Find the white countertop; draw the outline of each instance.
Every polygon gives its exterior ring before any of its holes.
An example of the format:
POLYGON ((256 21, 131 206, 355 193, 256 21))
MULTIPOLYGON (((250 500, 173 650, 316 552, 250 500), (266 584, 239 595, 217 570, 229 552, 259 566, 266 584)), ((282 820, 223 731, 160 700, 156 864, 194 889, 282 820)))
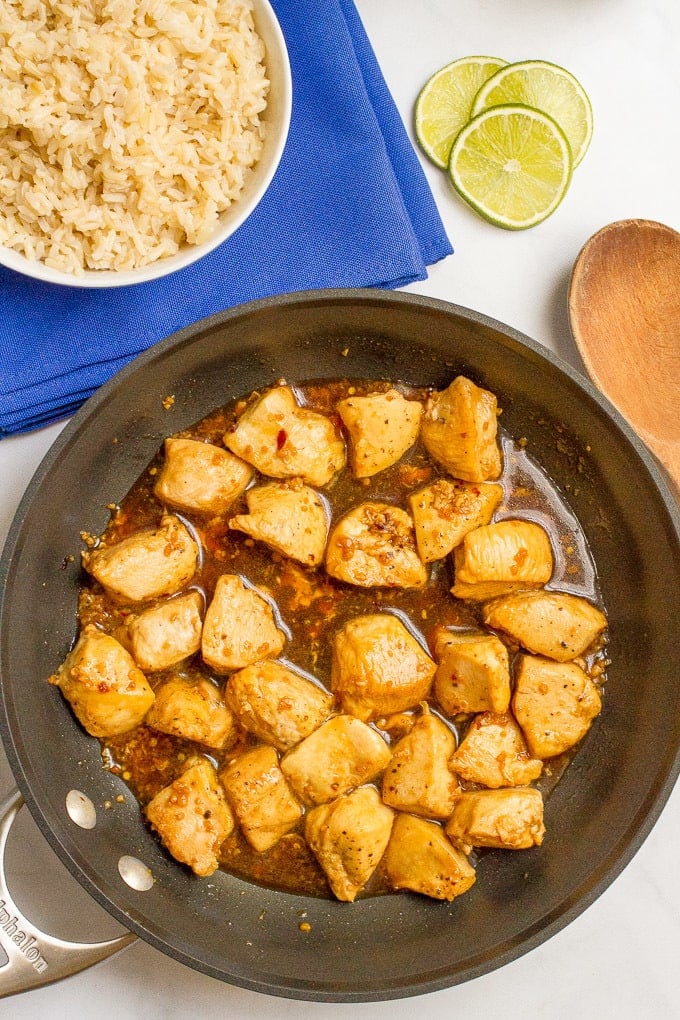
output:
MULTIPOLYGON (((566 304, 569 272, 582 245, 592 233, 612 220, 634 217, 656 219, 680 229, 680 116, 680 5, 671 0, 439 0, 358 0, 357 4, 388 83, 406 123, 410 126, 413 101, 431 72, 458 56, 479 53, 515 60, 534 57, 560 63, 578 76, 592 99, 595 121, 594 141, 560 209, 542 225, 521 233, 506 232, 481 222, 453 193, 442 174, 428 164, 426 170, 456 253, 432 269, 429 279, 408 289, 477 309, 529 334, 576 367, 582 368, 569 331, 566 304)), ((100 966, 56 985, 15 997, 0 1005, 0 1014, 17 1018, 100 1018, 250 1017, 313 1020, 335 1016, 400 1020, 422 1010, 437 1020, 448 1016, 523 1018, 668 1018, 680 1015, 680 868, 680 790, 675 790, 654 830, 627 869, 583 915, 549 941, 508 966, 466 984, 413 999, 362 1005, 315 1004, 274 998, 228 986, 180 965, 140 942, 100 966)), ((17 883, 30 892, 20 903, 31 917, 28 902, 57 900, 49 909, 37 908, 36 922, 48 918, 55 933, 67 937, 108 937, 120 930, 72 881, 28 818, 21 822, 15 845, 17 883)), ((0 540, 4 538, 20 497, 38 463, 63 426, 57 425, 0 442, 0 540)), ((12 777, 3 755, 0 760, 0 794, 12 788, 12 777)))

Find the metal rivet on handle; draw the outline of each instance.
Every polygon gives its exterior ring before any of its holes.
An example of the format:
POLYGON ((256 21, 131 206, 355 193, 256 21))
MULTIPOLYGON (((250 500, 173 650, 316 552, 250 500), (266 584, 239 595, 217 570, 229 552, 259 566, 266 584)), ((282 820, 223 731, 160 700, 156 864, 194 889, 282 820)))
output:
POLYGON ((77 825, 84 829, 91 829, 95 827, 97 820, 96 809, 91 799, 79 790, 73 789, 68 792, 66 799, 66 806, 67 812, 71 820, 77 825))
POLYGON ((118 869, 122 879, 133 889, 140 891, 147 891, 151 889, 154 883, 153 875, 148 867, 136 858, 128 855, 124 855, 119 858, 118 865, 118 869))

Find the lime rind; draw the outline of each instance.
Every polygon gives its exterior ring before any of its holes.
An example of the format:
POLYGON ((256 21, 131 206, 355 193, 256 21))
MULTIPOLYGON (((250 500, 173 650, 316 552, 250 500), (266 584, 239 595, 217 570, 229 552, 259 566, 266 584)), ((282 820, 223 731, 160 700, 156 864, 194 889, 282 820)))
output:
POLYGON ((502 104, 485 110, 471 119, 459 133, 452 148, 448 169, 450 179, 456 191, 479 215, 498 226, 511 230, 520 230, 537 225, 553 213, 565 195, 571 179, 573 164, 570 144, 563 130, 548 114, 534 108, 518 104, 502 104))
POLYGON ((499 69, 506 65, 507 61, 497 57, 473 55, 456 59, 442 67, 431 76, 421 90, 416 100, 414 112, 414 131, 422 151, 439 169, 446 169, 452 145, 457 134, 470 119, 472 103, 484 82, 499 69))
POLYGON ((593 131, 593 114, 589 97, 576 77, 560 65, 543 60, 526 60, 505 65, 492 75, 480 88, 472 104, 471 117, 477 116, 484 110, 497 105, 515 103, 532 107, 545 113, 558 123, 567 137, 572 151, 573 168, 580 164, 589 146, 593 131))

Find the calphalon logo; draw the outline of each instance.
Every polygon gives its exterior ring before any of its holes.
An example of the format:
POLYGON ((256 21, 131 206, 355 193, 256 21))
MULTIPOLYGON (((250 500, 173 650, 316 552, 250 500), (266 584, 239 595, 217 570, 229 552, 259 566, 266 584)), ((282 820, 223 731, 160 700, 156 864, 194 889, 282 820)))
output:
POLYGON ((39 973, 43 973, 48 968, 48 964, 42 955, 35 937, 25 932, 18 927, 18 917, 10 915, 5 906, 5 901, 0 898, 0 926, 11 938, 26 958, 39 973))

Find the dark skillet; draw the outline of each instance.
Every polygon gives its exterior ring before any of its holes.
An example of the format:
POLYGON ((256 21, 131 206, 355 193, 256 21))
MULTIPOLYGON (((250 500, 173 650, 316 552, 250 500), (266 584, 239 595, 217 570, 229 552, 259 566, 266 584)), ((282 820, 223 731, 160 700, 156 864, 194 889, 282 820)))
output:
POLYGON ((168 339, 137 359, 94 396, 60 435, 29 487, 10 532, 0 570, 2 737, 18 784, 40 828, 73 875, 113 916, 155 947, 193 968, 239 986, 300 999, 359 1001, 407 996, 453 985, 497 968, 547 939, 583 911, 618 875, 649 833, 672 788, 680 766, 680 686, 676 677, 680 638, 680 515, 652 459, 619 417, 588 383, 524 336, 479 314, 442 302, 409 295, 367 291, 312 292, 262 301, 212 317, 168 339), (276 893, 219 873, 209 880, 197 880, 170 859, 143 825, 130 795, 112 811, 100 811, 97 827, 86 832, 69 821, 63 802, 69 789, 82 789, 98 806, 126 789, 101 764, 99 743, 79 730, 56 689, 45 682, 75 639, 80 531, 99 533, 108 521, 107 504, 122 498, 167 435, 194 422, 215 406, 283 377, 291 381, 349 375, 444 387, 459 370, 500 395, 505 430, 528 439, 531 451, 565 494, 590 543, 611 625, 611 659, 604 709, 546 807, 547 838, 542 848, 520 854, 492 852, 482 857, 474 890, 450 905, 406 894, 361 900, 352 905, 276 893), (156 880, 149 892, 133 892, 120 878, 116 864, 122 854, 133 854, 150 866, 156 880), (161 401, 170 394, 175 398, 171 411, 161 401), (303 912, 310 931, 299 930, 303 912))

